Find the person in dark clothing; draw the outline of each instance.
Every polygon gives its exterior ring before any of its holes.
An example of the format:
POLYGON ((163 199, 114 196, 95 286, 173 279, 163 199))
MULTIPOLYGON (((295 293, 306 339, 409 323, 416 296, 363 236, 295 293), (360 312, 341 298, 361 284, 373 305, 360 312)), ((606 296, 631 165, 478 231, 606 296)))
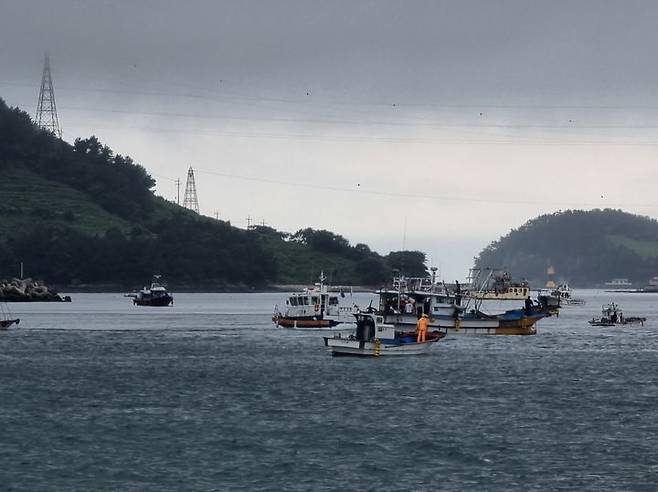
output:
POLYGON ((458 306, 462 305, 461 304, 461 288, 459 283, 456 279, 455 284, 455 304, 458 306))
POLYGON ((531 299, 529 295, 525 301, 525 313, 528 317, 530 315, 532 310, 533 304, 531 299))

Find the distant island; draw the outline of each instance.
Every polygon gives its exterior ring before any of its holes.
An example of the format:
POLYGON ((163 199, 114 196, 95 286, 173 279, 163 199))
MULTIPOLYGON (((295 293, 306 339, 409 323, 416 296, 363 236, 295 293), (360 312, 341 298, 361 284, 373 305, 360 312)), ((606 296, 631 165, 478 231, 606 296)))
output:
POLYGON ((40 278, 61 290, 120 290, 133 289, 148 283, 153 274, 162 274, 173 290, 217 291, 267 289, 276 284, 313 284, 323 270, 328 282, 376 287, 390 280, 393 270, 398 269, 410 275, 426 275, 425 254, 419 251, 397 251, 382 256, 364 244, 351 245, 347 239, 330 231, 307 228, 289 234, 261 225, 247 230, 234 227, 228 222, 201 216, 153 194, 155 181, 142 166, 102 144, 96 137, 80 138, 72 145, 37 127, 26 113, 16 108, 10 108, 0 98, 0 169, 3 178, 0 183, 0 277, 16 277, 21 262, 25 265, 26 275, 40 278))
POLYGON ((614 278, 629 278, 636 287, 642 287, 654 276, 658 276, 658 220, 611 209, 596 209, 591 211, 569 210, 543 215, 533 219, 487 246, 475 259, 476 267, 504 267, 516 278, 525 277, 534 286, 541 287, 547 280, 547 269, 552 266, 556 272, 556 278, 568 281, 573 285, 581 287, 603 287, 605 283, 614 278))

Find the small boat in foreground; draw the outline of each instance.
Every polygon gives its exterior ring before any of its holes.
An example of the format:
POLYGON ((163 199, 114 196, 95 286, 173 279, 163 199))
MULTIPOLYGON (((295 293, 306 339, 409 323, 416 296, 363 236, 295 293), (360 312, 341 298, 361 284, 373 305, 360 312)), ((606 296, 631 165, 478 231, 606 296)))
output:
POLYGON ((587 322, 593 326, 610 326, 625 325, 638 324, 643 326, 646 321, 646 317, 625 317, 620 307, 616 303, 612 302, 610 304, 602 306, 602 316, 599 318, 594 318, 587 322))
POLYGON ((272 320, 277 326, 286 328, 318 330, 341 329, 351 329, 355 326, 353 314, 357 311, 352 300, 352 288, 340 287, 331 287, 323 283, 326 279, 322 273, 319 280, 313 288, 290 294, 285 302, 285 310, 281 311, 278 305, 275 306, 272 320))
POLYGON ((356 321, 356 329, 355 334, 345 338, 339 334, 333 337, 324 337, 325 347, 335 356, 369 356, 373 357, 386 356, 403 356, 420 355, 428 353, 435 344, 444 337, 445 333, 439 331, 427 332, 425 342, 417 342, 415 332, 396 331, 395 326, 391 324, 385 324, 383 316, 372 312, 355 313, 356 321))
POLYGON ((145 287, 134 296, 133 301, 133 305, 146 306, 156 306, 163 307, 173 304, 173 298, 167 291, 160 281, 161 275, 154 275, 150 287, 145 287))

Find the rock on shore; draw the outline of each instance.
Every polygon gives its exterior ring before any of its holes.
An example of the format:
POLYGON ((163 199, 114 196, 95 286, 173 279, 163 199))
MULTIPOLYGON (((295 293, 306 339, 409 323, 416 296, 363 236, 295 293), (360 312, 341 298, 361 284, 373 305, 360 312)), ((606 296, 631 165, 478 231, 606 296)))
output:
POLYGON ((9 302, 70 302, 70 296, 63 297, 43 284, 43 282, 32 280, 31 278, 25 279, 12 278, 14 279, 8 279, 0 280, 0 301, 9 302))

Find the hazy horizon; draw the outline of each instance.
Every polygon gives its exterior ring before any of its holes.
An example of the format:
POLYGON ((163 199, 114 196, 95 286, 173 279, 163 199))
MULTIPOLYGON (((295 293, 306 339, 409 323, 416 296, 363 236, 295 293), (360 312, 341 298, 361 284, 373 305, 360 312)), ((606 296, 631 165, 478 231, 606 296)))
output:
POLYGON ((176 196, 175 178, 184 182, 188 165, 195 169, 201 212, 244 228, 247 217, 287 232, 306 227, 328 229, 383 253, 404 247, 424 251, 447 280, 463 278, 480 248, 537 215, 566 209, 617 208, 655 218, 658 205, 651 197, 658 173, 655 131, 658 126, 658 70, 653 52, 658 5, 651 2, 488 2, 225 2, 195 1, 184 4, 149 1, 126 4, 69 0, 55 3, 43 1, 1 1, 0 98, 34 115, 44 52, 50 52, 58 110, 65 141, 94 134, 118 153, 130 155, 157 179, 157 193, 171 200, 176 196))

